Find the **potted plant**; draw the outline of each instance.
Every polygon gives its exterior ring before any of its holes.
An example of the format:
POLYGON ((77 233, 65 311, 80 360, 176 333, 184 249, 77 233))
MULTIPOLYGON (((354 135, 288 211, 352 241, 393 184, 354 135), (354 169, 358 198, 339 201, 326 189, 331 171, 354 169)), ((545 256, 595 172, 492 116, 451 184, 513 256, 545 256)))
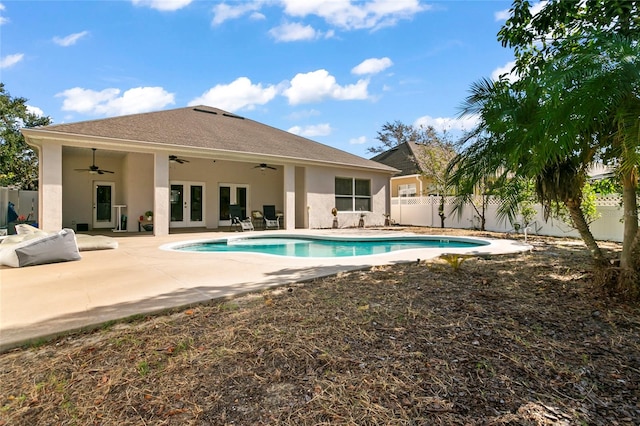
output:
POLYGON ((338 222, 337 215, 338 211, 336 207, 334 207, 333 209, 332 207, 331 214, 334 216, 333 223, 332 227, 334 228, 338 228, 338 222))
POLYGON ((360 217, 358 227, 360 228, 364 228, 365 226, 364 220, 365 216, 365 213, 361 211, 360 213, 360 217))
POLYGON ((153 212, 151 211, 146 211, 144 215, 148 221, 152 221, 153 219, 153 212))

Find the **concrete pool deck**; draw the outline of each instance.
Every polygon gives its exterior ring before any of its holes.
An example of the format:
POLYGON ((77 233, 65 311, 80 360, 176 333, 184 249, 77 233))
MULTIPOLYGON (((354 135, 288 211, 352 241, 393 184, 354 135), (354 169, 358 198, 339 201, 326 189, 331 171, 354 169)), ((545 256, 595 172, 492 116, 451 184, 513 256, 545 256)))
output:
MULTIPOLYGON (((20 268, 0 267, 0 352, 38 339, 52 337, 70 331, 98 326, 108 321, 125 318, 138 314, 147 314, 258 290, 331 275, 341 272, 368 268, 372 266, 407 262, 438 257, 444 249, 411 249, 376 255, 338 258, 297 258, 244 253, 198 253, 161 250, 160 245, 190 240, 225 238, 239 233, 204 232, 156 237, 148 235, 115 237, 119 244, 119 249, 81 252, 82 259, 78 261, 20 268)), ((493 244, 474 248, 451 248, 444 250, 448 253, 467 253, 477 255, 505 254, 529 251, 531 247, 519 241, 484 239, 493 244)), ((267 231, 271 234, 297 234, 353 236, 374 236, 378 235, 409 236, 418 235, 407 232, 376 230, 327 230, 267 231)), ((244 235, 265 234, 260 230, 244 235)))

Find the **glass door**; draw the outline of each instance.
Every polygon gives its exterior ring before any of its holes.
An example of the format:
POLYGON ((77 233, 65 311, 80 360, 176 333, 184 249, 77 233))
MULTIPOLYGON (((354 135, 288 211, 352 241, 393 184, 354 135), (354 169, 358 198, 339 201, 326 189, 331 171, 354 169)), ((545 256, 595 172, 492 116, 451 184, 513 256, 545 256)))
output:
POLYGON ((93 207, 93 228, 111 228, 115 227, 115 216, 113 212, 113 201, 115 197, 115 183, 111 182, 98 182, 94 182, 93 207))
POLYGON ((170 186, 170 227, 194 227, 205 226, 204 198, 205 188, 204 183, 194 182, 172 182, 170 186))
POLYGON ((242 184, 221 184, 219 188, 219 198, 220 202, 219 207, 219 216, 218 221, 219 227, 230 226, 231 224, 231 219, 229 213, 229 206, 233 204, 239 204, 242 216, 241 219, 247 218, 249 209, 248 204, 248 195, 249 189, 248 185, 242 184))

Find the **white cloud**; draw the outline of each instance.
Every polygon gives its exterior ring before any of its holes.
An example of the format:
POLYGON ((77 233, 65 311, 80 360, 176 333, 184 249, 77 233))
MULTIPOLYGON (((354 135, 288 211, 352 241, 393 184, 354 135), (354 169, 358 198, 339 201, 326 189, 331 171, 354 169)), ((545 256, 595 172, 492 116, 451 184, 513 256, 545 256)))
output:
POLYGON ((189 102, 190 106, 203 104, 230 111, 235 111, 245 108, 251 110, 257 105, 264 105, 273 99, 278 93, 278 89, 274 84, 263 88, 262 84, 252 84, 251 80, 246 77, 240 77, 228 85, 219 84, 211 88, 201 96, 189 102))
POLYGON ((321 124, 304 126, 304 127, 299 126, 295 126, 289 129, 288 132, 298 135, 306 137, 310 137, 325 136, 330 135, 332 131, 330 124, 326 123, 321 124))
POLYGON ((548 1, 544 0, 546 1, 540 1, 539 3, 535 4, 530 8, 530 12, 532 15, 533 16, 537 15, 548 3, 548 1))
POLYGON ((335 77, 331 75, 324 69, 303 74, 299 73, 290 81, 290 87, 283 91, 283 95, 287 97, 291 105, 304 103, 317 102, 327 98, 337 100, 344 100, 367 99, 369 95, 367 91, 369 82, 368 80, 360 80, 355 84, 342 86, 337 83, 335 77))
POLYGON ((66 47, 73 45, 79 40, 89 34, 89 31, 82 31, 82 32, 71 34, 65 37, 59 37, 57 36, 52 39, 57 44, 61 46, 66 47))
POLYGON ((189 5, 193 0, 132 0, 132 3, 136 6, 145 6, 154 9, 162 11, 174 11, 180 9, 189 5))
POLYGON ((31 114, 35 114, 35 115, 40 117, 44 116, 44 111, 41 109, 37 107, 29 105, 26 105, 27 112, 31 114))
POLYGON ((370 74, 375 74, 383 71, 393 65, 393 63, 389 57, 385 57, 383 58, 373 58, 367 59, 362 62, 351 70, 352 73, 357 75, 370 74))
POLYGON ((250 19, 256 21, 261 20, 265 20, 266 18, 266 16, 265 15, 257 11, 250 14, 250 19))
POLYGON ((174 104, 174 94, 169 93, 160 87, 141 87, 129 89, 120 95, 121 89, 111 88, 98 91, 76 87, 57 94, 56 97, 64 97, 62 111, 72 111, 85 114, 113 116, 146 112, 160 109, 170 104, 174 104))
POLYGON ((420 4, 419 0, 374 0, 366 2, 353 2, 349 0, 334 0, 330 1, 322 0, 281 0, 287 15, 298 17, 305 17, 309 15, 314 15, 322 18, 329 24, 346 30, 361 29, 374 29, 394 25, 401 19, 410 19, 418 13, 430 9, 430 6, 420 4))
POLYGON ((16 54, 8 55, 2 58, 0 58, 0 69, 4 68, 8 68, 16 64, 21 61, 24 57, 24 54, 20 53, 21 54, 16 54))
POLYGON ((431 126, 440 132, 459 132, 468 131, 475 127, 478 123, 478 117, 472 116, 461 118, 440 117, 436 118, 427 115, 418 118, 414 123, 414 126, 419 127, 426 127, 431 126))
POLYGON ((287 116, 288 119, 294 121, 298 120, 307 119, 311 117, 320 115, 320 111, 313 109, 309 109, 311 110, 297 111, 293 112, 287 116))
POLYGON ((367 142, 367 138, 365 136, 361 136, 357 138, 353 138, 349 140, 349 144, 359 145, 364 144, 367 142))
POLYGON ((255 12, 261 9, 263 3, 258 1, 254 1, 250 2, 238 2, 231 5, 223 3, 217 4, 213 9, 214 17, 211 24, 215 26, 221 24, 228 20, 237 19, 247 14, 249 14, 254 19, 262 17, 264 19, 264 15, 255 12))
MULTIPOLYGON (((494 15, 495 21, 505 21, 511 17, 510 9, 506 9, 495 12, 494 15)), ((529 10, 532 16, 536 15, 547 5, 548 1, 544 0, 546 1, 541 1, 531 6, 529 10)))
MULTIPOLYGON (((9 19, 3 16, 0 16, 0 25, 3 25, 9 22, 9 19)), ((4 4, 0 3, 0 13, 4 12, 5 8, 4 4)))
POLYGON ((303 25, 299 23, 286 23, 272 29, 268 32, 276 41, 285 42, 308 40, 313 40, 318 38, 322 35, 309 25, 303 25))
POLYGON ((505 21, 510 18, 510 10, 508 9, 503 9, 505 10, 498 11, 494 13, 495 22, 496 21, 505 21))
POLYGON ((491 74, 492 80, 497 81, 501 75, 506 75, 506 77, 510 82, 514 82, 518 80, 517 75, 512 71, 515 65, 515 61, 511 61, 501 67, 496 68, 491 74))

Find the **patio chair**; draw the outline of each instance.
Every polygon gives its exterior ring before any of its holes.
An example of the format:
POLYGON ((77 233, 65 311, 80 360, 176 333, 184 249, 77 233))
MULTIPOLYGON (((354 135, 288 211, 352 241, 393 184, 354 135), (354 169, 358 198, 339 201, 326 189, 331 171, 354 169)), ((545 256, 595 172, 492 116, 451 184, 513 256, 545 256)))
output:
POLYGON ((239 226, 241 231, 246 231, 244 230, 253 231, 254 228, 250 218, 241 219, 242 213, 242 209, 239 205, 235 204, 229 206, 229 211, 231 222, 231 227, 233 227, 237 230, 239 226))
POLYGON ((263 205, 263 213, 264 219, 265 229, 279 229, 279 219, 276 214, 276 210, 274 205, 263 205))
POLYGON ((257 228, 263 228, 264 226, 264 217, 261 211, 257 210, 253 210, 251 216, 253 225, 257 228))

